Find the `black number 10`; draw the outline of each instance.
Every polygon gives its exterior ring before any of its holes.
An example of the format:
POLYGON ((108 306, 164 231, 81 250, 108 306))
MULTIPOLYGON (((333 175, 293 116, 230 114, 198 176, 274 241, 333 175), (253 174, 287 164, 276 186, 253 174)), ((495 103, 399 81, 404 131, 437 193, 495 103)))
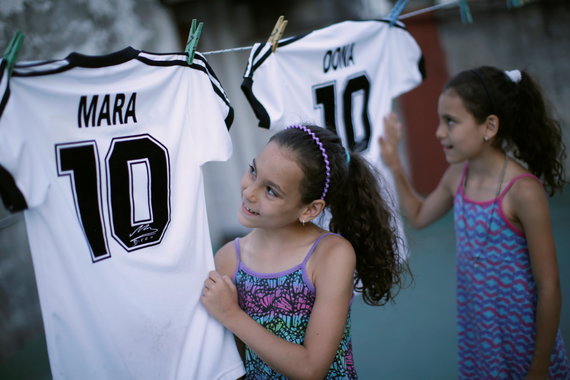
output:
POLYGON ((57 170, 59 176, 69 176, 72 192, 77 213, 91 251, 93 263, 111 257, 108 246, 103 209, 108 210, 111 235, 128 252, 160 243, 170 220, 170 184, 169 157, 166 148, 149 135, 139 135, 112 139, 105 160, 106 181, 102 179, 99 156, 96 142, 92 140, 56 145, 57 170), (102 188, 107 190, 107 205, 103 205, 102 188))
MULTIPOLYGON (((368 113, 368 105, 370 93, 370 82, 365 74, 360 74, 348 79, 342 93, 342 112, 347 146, 352 151, 362 152, 368 148, 371 136, 371 128, 368 113), (357 140, 355 137, 355 127, 353 119, 354 113, 353 95, 359 92, 363 93, 363 101, 360 115, 360 119, 363 129, 363 136, 357 140)), ((336 100, 336 82, 329 82, 313 87, 315 107, 323 107, 324 121, 325 126, 338 134, 338 124, 336 118, 337 101, 336 100)))

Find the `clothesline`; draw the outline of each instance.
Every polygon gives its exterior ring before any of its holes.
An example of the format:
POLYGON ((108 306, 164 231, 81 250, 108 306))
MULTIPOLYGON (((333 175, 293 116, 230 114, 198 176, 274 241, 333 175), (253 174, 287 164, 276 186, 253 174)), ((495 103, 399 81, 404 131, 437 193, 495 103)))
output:
MULTIPOLYGON (((453 0, 448 2, 424 8, 414 11, 409 12, 402 15, 398 18, 401 20, 406 19, 418 15, 445 8, 458 4, 460 0, 453 0)), ((248 50, 252 48, 252 46, 247 46, 243 47, 225 49, 201 53, 204 55, 210 55, 231 52, 239 51, 248 50)), ((16 222, 16 218, 18 217, 18 214, 12 214, 0 219, 0 230, 16 222)))
MULTIPOLYGON (((454 5, 458 4, 459 0, 455 0, 443 3, 429 7, 424 8, 406 13, 400 16, 399 19, 406 19, 418 15, 436 10, 442 9, 454 5)), ((207 52, 202 52, 203 55, 211 55, 238 51, 249 50, 254 46, 247 46, 245 47, 232 48, 226 49, 218 50, 207 52)))

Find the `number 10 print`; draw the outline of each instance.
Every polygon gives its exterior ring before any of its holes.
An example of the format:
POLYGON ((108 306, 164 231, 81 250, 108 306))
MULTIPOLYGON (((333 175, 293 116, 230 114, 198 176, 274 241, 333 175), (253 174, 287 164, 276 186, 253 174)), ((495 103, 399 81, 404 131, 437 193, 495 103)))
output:
POLYGON ((150 135, 139 135, 113 139, 104 160, 106 180, 101 176, 100 161, 96 142, 92 140, 55 145, 58 176, 68 176, 77 214, 90 248, 93 263, 110 257, 106 231, 104 210, 107 210, 111 236, 128 252, 160 243, 170 220, 170 170, 168 150, 150 135), (102 193, 106 189, 108 203, 104 205, 102 193))
POLYGON ((351 151, 362 152, 368 148, 371 135, 371 128, 368 113, 368 105, 370 94, 370 82, 366 75, 362 73, 348 79, 345 84, 341 94, 338 100, 336 94, 336 81, 329 82, 313 86, 315 108, 322 108, 324 121, 324 125, 338 135, 338 129, 339 123, 336 117, 337 111, 337 107, 341 107, 342 113, 342 121, 346 138, 346 144, 351 151), (357 139, 356 132, 356 123, 352 116, 360 116, 360 120, 362 132, 362 136, 357 139), (355 108, 355 103, 353 97, 358 94, 362 96, 362 102, 359 115, 355 108))

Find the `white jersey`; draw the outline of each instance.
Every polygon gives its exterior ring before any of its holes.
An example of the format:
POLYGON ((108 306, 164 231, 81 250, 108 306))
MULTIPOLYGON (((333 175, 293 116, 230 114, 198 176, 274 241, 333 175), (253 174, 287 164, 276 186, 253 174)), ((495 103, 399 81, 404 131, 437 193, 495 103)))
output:
MULTIPOLYGON (((420 48, 407 30, 399 23, 391 27, 387 20, 369 20, 365 21, 347 21, 280 41, 277 49, 272 54, 270 43, 257 43, 252 48, 242 84, 242 89, 259 121, 259 127, 280 130, 291 124, 308 123, 324 126, 336 132, 348 149, 362 153, 379 171, 386 180, 386 190, 395 211, 397 227, 400 235, 404 237, 392 175, 381 160, 378 139, 383 130, 383 117, 390 111, 392 100, 399 95, 417 86, 423 79, 423 58, 420 48)), ((407 256, 407 248, 400 252, 403 258, 407 256)))
POLYGON ((0 187, 7 206, 15 210, 26 208, 25 217, 38 288, 53 378, 61 379, 234 379, 245 373, 232 334, 210 316, 200 303, 201 290, 208 271, 213 269, 213 254, 208 229, 201 165, 208 161, 229 159, 232 148, 228 130, 234 114, 222 88, 204 58, 197 52, 192 65, 188 65, 184 54, 153 54, 128 48, 108 56, 90 57, 73 53, 63 60, 17 64, 9 80, 2 61, 0 116, 0 187))

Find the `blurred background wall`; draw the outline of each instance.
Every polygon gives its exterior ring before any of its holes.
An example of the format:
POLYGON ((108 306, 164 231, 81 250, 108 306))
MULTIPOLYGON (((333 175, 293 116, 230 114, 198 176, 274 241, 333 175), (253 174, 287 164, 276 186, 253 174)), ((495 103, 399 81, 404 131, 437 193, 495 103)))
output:
MULTIPOLYGON (((289 22, 284 36, 295 35, 348 19, 380 18, 388 14, 394 3, 386 0, 291 0, 285 2, 230 0, 0 0, 0 50, 5 48, 17 29, 26 35, 19 60, 62 59, 73 50, 85 54, 106 54, 129 46, 153 52, 183 51, 192 18, 205 22, 197 50, 206 53, 228 48, 245 47, 267 39, 279 15, 285 15, 289 22)), ((507 8, 505 0, 470 0, 469 4, 474 22, 463 25, 457 5, 405 19, 405 24, 420 44, 426 60, 427 80, 418 88, 402 96, 394 105, 406 125, 405 156, 415 185, 425 194, 433 188, 446 165, 438 143, 434 136, 437 121, 436 106, 439 91, 449 76, 461 70, 480 65, 493 65, 506 69, 523 68, 534 74, 543 87, 562 121, 567 146, 569 146, 570 104, 570 3, 566 0, 529 1, 521 8, 507 8)), ((246 50, 205 55, 225 88, 235 111, 235 118, 231 131, 235 153, 227 163, 207 163, 204 168, 209 217, 214 249, 244 231, 235 218, 240 197, 239 180, 250 161, 266 142, 271 132, 257 128, 257 121, 240 89, 241 79, 250 51, 246 50)), ((11 215, 0 205, 0 362, 13 356, 35 339, 42 339, 43 329, 22 213, 11 215)), ((412 0, 403 14, 438 4, 432 1, 412 0)), ((565 304, 562 323, 569 344, 570 317, 565 304)), ((454 247, 452 242, 442 249, 449 251, 450 263, 454 247)), ((563 229, 570 227, 570 217, 565 217, 563 229)), ((569 255, 568 245, 563 252, 559 246, 559 255, 569 255)))

